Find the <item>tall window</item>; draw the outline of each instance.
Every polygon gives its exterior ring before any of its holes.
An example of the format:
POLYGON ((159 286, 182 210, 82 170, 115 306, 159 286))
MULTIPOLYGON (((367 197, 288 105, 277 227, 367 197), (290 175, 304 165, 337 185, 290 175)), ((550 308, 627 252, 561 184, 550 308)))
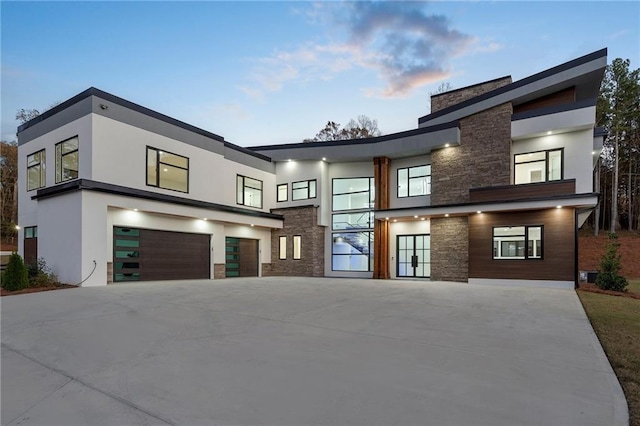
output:
POLYGON ((251 207, 262 208, 262 192, 263 182, 259 180, 240 175, 237 175, 237 204, 243 205, 251 207))
POLYGON ((288 200, 288 184, 280 184, 278 185, 277 186, 277 201, 279 202, 283 202, 288 200))
POLYGON ((563 148, 552 150, 540 151, 522 154, 516 154, 514 157, 515 179, 515 184, 521 184, 541 182, 560 180, 563 179, 563 148))
POLYGON ((535 226, 520 226, 498 227, 493 228, 493 259, 542 259, 543 253, 543 226, 537 225, 535 226))
POLYGON ((286 260, 287 256, 287 237, 285 236, 280 236, 279 239, 279 259, 282 260, 286 260))
POLYGON ((297 260, 301 259, 301 237, 300 235, 296 235, 294 236, 293 237, 293 260, 297 260))
POLYGON ((306 181, 292 182, 292 201, 314 198, 316 198, 316 180, 308 180, 306 181))
POLYGON ((78 172, 79 160, 78 149, 79 145, 77 136, 57 144, 55 145, 56 160, 56 183, 59 183, 78 178, 78 172))
POLYGON ((147 147, 147 185, 182 192, 188 192, 189 178, 189 159, 185 157, 151 147, 147 147))
POLYGON ((42 150, 28 156, 27 157, 27 191, 37 189, 46 186, 45 154, 45 150, 42 150))
POLYGON ((373 215, 372 210, 374 205, 375 195, 374 178, 365 178, 343 178, 333 179, 332 192, 332 210, 337 213, 332 214, 332 227, 333 231, 332 238, 332 271, 371 271, 373 264, 373 215))
POLYGON ((400 198, 427 195, 431 193, 431 165, 418 166, 398 169, 397 173, 398 181, 397 196, 400 198))

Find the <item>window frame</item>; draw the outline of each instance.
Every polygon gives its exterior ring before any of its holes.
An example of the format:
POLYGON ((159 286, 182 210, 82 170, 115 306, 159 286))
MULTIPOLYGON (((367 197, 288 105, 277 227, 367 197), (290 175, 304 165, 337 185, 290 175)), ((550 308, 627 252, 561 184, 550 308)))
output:
POLYGON ((372 240, 372 236, 374 236, 374 230, 368 229, 364 230, 341 232, 331 232, 331 271, 344 272, 363 273, 368 272, 372 272, 374 268, 373 268, 371 255, 372 253, 372 248, 374 244, 374 240, 372 240), (367 270, 336 269, 334 267, 334 256, 352 256, 352 253, 334 253, 333 240, 337 235, 350 234, 358 234, 360 233, 364 233, 368 234, 368 250, 367 255, 363 253, 355 256, 365 256, 367 259, 367 270))
POLYGON ((335 213, 336 212, 365 211, 371 211, 375 209, 375 182, 374 177, 368 176, 357 176, 355 177, 348 177, 332 178, 331 197, 331 211, 335 213), (363 208, 335 210, 334 196, 339 195, 346 195, 351 194, 366 193, 370 194, 368 198, 371 205, 369 208, 361 207, 363 208), (369 179, 369 189, 364 191, 359 191, 336 193, 334 191, 335 180, 345 180, 347 179, 369 179), (371 188, 374 188, 374 194, 373 201, 371 198, 371 188))
POLYGON ((56 144, 54 148, 55 162, 55 184, 61 183, 72 180, 78 179, 79 175, 79 165, 80 161, 79 154, 79 139, 78 135, 76 135, 60 142, 56 144), (74 153, 78 153, 76 167, 77 165, 77 171, 76 169, 77 176, 65 179, 63 178, 62 167, 62 162, 63 158, 74 153), (58 156, 58 147, 74 139, 78 140, 77 141, 77 147, 75 150, 67 152, 63 154, 62 152, 62 148, 60 148, 60 156, 58 156))
POLYGON ((538 184, 551 182, 555 182, 564 180, 565 163, 564 160, 564 146, 559 148, 556 148, 513 154, 513 179, 514 185, 538 184), (516 167, 517 165, 541 162, 544 161, 545 167, 543 171, 543 181, 537 182, 516 183, 516 167), (551 180, 548 179, 549 169, 549 153, 559 151, 560 151, 560 178, 551 180), (544 152, 545 156, 544 160, 537 160, 516 162, 516 158, 517 156, 541 153, 544 152))
POLYGON ((38 227, 36 226, 27 226, 29 227, 24 227, 24 239, 31 239, 38 238, 38 230, 37 232, 38 227), (31 234, 30 236, 28 235, 31 234))
POLYGON ((512 261, 516 260, 527 261, 537 261, 544 260, 544 224, 534 224, 532 225, 511 225, 493 226, 492 229, 491 250, 492 256, 492 260, 503 261, 512 261), (495 230, 498 228, 515 228, 518 227, 524 227, 524 257, 496 257, 494 251, 494 247, 496 240, 495 230), (538 257, 529 257, 528 249, 529 237, 529 228, 540 228, 540 253, 538 257))
POLYGON ((420 164, 422 165, 411 166, 399 168, 396 171, 396 198, 405 198, 422 197, 431 195, 431 183, 432 185, 431 176, 431 164, 420 164), (410 184, 412 179, 424 178, 427 177, 427 192, 424 194, 415 195, 411 195, 410 192, 411 187, 410 184), (400 172, 403 170, 407 170, 407 179, 406 183, 407 187, 407 195, 400 195, 400 172), (429 166, 430 174, 411 177, 410 174, 410 170, 416 168, 424 167, 429 166))
POLYGON ((295 260, 301 260, 301 235, 295 235, 293 236, 292 253, 292 259, 295 260))
POLYGON ((287 236, 279 236, 279 260, 286 260, 287 258, 287 236), (284 258, 283 255, 283 248, 284 250, 284 258))
POLYGON ((40 188, 46 187, 46 149, 41 149, 41 150, 34 152, 31 154, 27 155, 26 169, 27 171, 27 177, 26 181, 27 185, 27 192, 39 189, 40 188), (39 178, 38 182, 39 186, 31 188, 29 186, 29 171, 34 167, 39 167, 39 178), (40 161, 35 165, 29 166, 29 157, 37 155, 37 154, 41 154, 40 161))
POLYGON ((189 193, 190 183, 190 161, 189 157, 178 154, 151 146, 146 145, 146 160, 145 164, 146 178, 146 185, 157 188, 184 193, 189 193), (184 191, 177 189, 160 186, 160 165, 163 165, 187 171, 186 172, 187 176, 186 187, 186 191, 184 191), (160 153, 164 153, 185 159, 187 164, 186 168, 172 164, 160 162, 160 153), (149 151, 153 149, 156 153, 155 172, 155 184, 149 182, 149 173, 148 169, 149 165, 149 151))
POLYGON ((308 179, 310 180, 305 180, 292 182, 292 194, 291 201, 297 201, 317 198, 317 179, 308 179), (294 193, 301 190, 306 190, 306 197, 300 198, 295 198, 294 193), (306 183, 306 187, 300 188, 294 188, 294 184, 306 183), (311 190, 311 182, 314 182, 314 192, 315 192, 314 196, 310 196, 311 190))
POLYGON ((276 189, 276 201, 279 202, 287 202, 288 200, 288 183, 285 183, 281 184, 277 184, 276 189), (285 195, 285 199, 281 199, 279 198, 280 194, 280 189, 281 187, 285 187, 286 188, 285 195))
MULTIPOLYGON (((251 177, 239 174, 236 174, 236 202, 238 205, 242 205, 246 207, 256 208, 261 209, 263 208, 264 200, 264 181, 251 177), (261 187, 259 190, 261 194, 260 199, 260 205, 259 207, 246 204, 245 195, 245 191, 246 185, 245 181, 247 178, 256 181, 260 182, 261 187), (238 178, 242 178, 242 202, 238 202, 238 178)), ((256 189, 255 187, 250 189, 256 189)))

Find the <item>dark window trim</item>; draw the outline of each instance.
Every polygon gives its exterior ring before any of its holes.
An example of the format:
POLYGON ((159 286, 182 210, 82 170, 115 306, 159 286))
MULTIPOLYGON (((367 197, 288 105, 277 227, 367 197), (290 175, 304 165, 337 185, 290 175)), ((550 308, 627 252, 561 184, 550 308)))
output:
MULTIPOLYGON (((415 269, 413 276, 400 276, 398 272, 400 254, 400 250, 399 243, 400 237, 414 237, 414 243, 415 241, 415 237, 422 236, 431 236, 431 233, 423 233, 419 234, 396 234, 396 260, 395 264, 396 272, 396 278, 429 278, 431 277, 431 275, 425 276, 419 276, 415 275, 415 269)), ((414 244, 413 252, 415 256, 416 248, 414 244)), ((428 264, 431 265, 431 258, 430 256, 428 264)), ((429 253, 431 255, 431 246, 430 244, 429 253)))
MULTIPOLYGON (((352 270, 338 269, 334 269, 333 264, 333 256, 351 256, 351 254, 333 254, 333 239, 335 234, 356 233, 354 234, 365 232, 373 235, 374 231, 372 230, 357 230, 359 231, 341 232, 331 231, 331 271, 357 273, 372 272, 373 270, 371 263, 371 251, 367 254, 360 254, 368 258, 367 265, 368 269, 366 271, 360 270, 352 270)), ((369 238, 369 243, 371 243, 371 238, 369 238)), ((371 246, 369 246, 369 250, 371 250, 371 246)))
MULTIPOLYGON (((409 176, 409 169, 427 166, 431 166, 431 164, 425 164, 421 165, 413 166, 398 168, 396 172, 396 198, 405 198, 422 197, 431 195, 430 187, 426 194, 416 195, 410 195, 408 186, 407 192, 408 196, 399 196, 399 190, 400 181, 399 172, 402 170, 407 170, 407 181, 408 179, 407 185, 409 185, 410 180, 413 178, 431 177, 432 174, 416 176, 412 177, 409 176)), ((431 185, 431 181, 429 181, 429 188, 431 185)))
POLYGON ((146 184, 148 186, 155 187, 167 190, 184 193, 189 193, 190 183, 190 174, 189 172, 190 160, 188 157, 184 156, 162 149, 146 145, 146 160, 145 164, 146 184), (160 164, 187 171, 187 187, 186 191, 182 191, 177 189, 169 188, 160 185, 160 164), (164 163, 160 161, 160 151, 172 155, 186 159, 187 164, 186 168, 178 166, 172 164, 164 163), (149 183, 148 167, 149 165, 149 150, 154 150, 156 153, 156 175, 155 184, 149 183))
POLYGON ((308 180, 304 180, 292 182, 292 195, 291 200, 293 201, 297 201, 309 199, 313 199, 317 198, 318 187, 317 183, 317 179, 310 179, 308 180), (295 199, 294 196, 294 191, 299 190, 303 190, 301 189, 306 189, 307 196, 305 198, 301 198, 295 199), (315 191, 316 195, 312 197, 310 195, 310 184, 311 182, 315 182, 315 191), (306 188, 294 188, 294 185, 298 183, 305 183, 307 184, 306 188))
POLYGON ((288 200, 288 183, 283 183, 285 184, 277 184, 276 189, 276 198, 277 202, 287 202, 288 200), (279 197, 279 188, 283 186, 287 188, 286 193, 286 197, 284 200, 280 200, 279 197))
POLYGON ((542 150, 513 154, 513 179, 514 185, 524 185, 522 184, 515 184, 516 174, 516 165, 534 163, 544 161, 545 163, 544 177, 544 181, 540 182, 527 182, 530 183, 538 183, 555 182, 564 180, 564 171, 565 167, 564 154, 564 147, 542 150), (549 167, 549 152, 561 151, 561 174, 559 179, 550 180, 548 179, 549 167), (540 153, 543 152, 546 154, 544 160, 537 160, 516 162, 516 156, 540 153))
MULTIPOLYGON (((41 184, 42 178, 39 179, 39 186, 30 189, 28 188, 29 182, 29 171, 30 169, 38 166, 42 166, 43 163, 45 163, 45 169, 46 167, 46 148, 42 148, 44 149, 39 150, 27 155, 27 168, 26 166, 27 172, 27 192, 29 192, 41 188, 46 187, 46 170, 44 170, 45 176, 45 180, 44 184, 41 184), (43 153, 45 161, 40 160, 38 164, 30 166, 28 164, 28 158, 39 153, 43 153)), ((42 175, 43 171, 40 167, 40 175, 42 175)))
POLYGON ((302 255, 301 250, 301 239, 302 241, 301 235, 294 235, 292 239, 292 259, 295 260, 301 260, 302 255), (299 257, 296 257, 296 252, 295 248, 296 244, 295 245, 296 240, 296 236, 299 240, 299 246, 300 244, 299 251, 299 257))
MULTIPOLYGON (((544 225, 540 224, 526 225, 519 224, 521 225, 509 225, 493 226, 492 231, 491 246, 492 260, 499 261, 537 261, 544 260, 544 256, 545 250, 544 245, 544 225), (496 258, 493 252, 493 245, 495 241, 495 228, 504 228, 506 227, 525 227, 524 239, 525 245, 524 250, 525 258, 496 258), (541 231, 541 252, 540 257, 536 257, 530 258, 528 254, 529 228, 537 228, 539 227, 541 231)), ((521 236, 520 234, 515 236, 521 236)))
POLYGON ((29 227, 24 227, 24 239, 36 239, 38 238, 37 233, 37 226, 27 226, 29 227), (27 230, 31 230, 31 237, 27 237, 27 230))
MULTIPOLYGON (((374 206, 367 208, 364 207, 357 209, 335 210, 333 201, 333 197, 339 195, 358 194, 363 193, 367 193, 371 194, 372 181, 374 184, 374 191, 375 187, 374 177, 370 176, 356 176, 354 177, 350 177, 332 178, 331 195, 331 209, 332 213, 334 212, 373 211, 375 204, 375 198, 374 201, 374 206), (336 180, 344 180, 347 179, 369 179, 369 190, 346 192, 338 193, 334 193, 334 184, 336 180)), ((371 197, 369 195, 369 200, 371 197)))
MULTIPOLYGON (((263 209, 264 181, 248 176, 237 174, 236 181, 236 204, 252 208, 256 208, 263 209), (246 187, 245 180, 246 178, 261 182, 261 190, 260 188, 261 195, 260 200, 261 202, 259 207, 257 207, 245 204, 245 195, 244 188, 246 187), (243 189, 242 194, 242 203, 239 203, 237 199, 238 192, 238 177, 242 177, 242 185, 243 189)), ((257 189, 256 187, 251 189, 257 189)))
POLYGON ((62 159, 63 157, 74 153, 79 152, 80 142, 79 135, 74 136, 66 139, 54 145, 55 167, 55 182, 56 184, 78 179, 79 175, 79 168, 80 158, 78 154, 77 165, 78 169, 77 171, 78 175, 76 178, 66 179, 62 179, 62 169, 60 172, 60 180, 58 180, 58 167, 62 168, 62 159), (72 151, 67 152, 63 154, 62 153, 58 159, 58 151, 57 147, 75 138, 79 139, 78 140, 78 148, 72 151))
POLYGON ((357 214, 369 214, 371 220, 368 222, 371 226, 367 228, 354 228, 353 231, 362 230, 373 230, 375 221, 374 210, 365 210, 361 211, 351 210, 332 212, 331 217, 331 231, 349 231, 348 229, 342 230, 334 228, 334 216, 340 215, 357 214))

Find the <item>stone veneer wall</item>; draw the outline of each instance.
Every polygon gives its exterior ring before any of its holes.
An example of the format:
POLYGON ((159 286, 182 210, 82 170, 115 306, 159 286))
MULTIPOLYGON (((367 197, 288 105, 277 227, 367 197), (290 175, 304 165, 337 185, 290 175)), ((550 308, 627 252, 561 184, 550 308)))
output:
MULTIPOLYGON (((278 209, 272 209, 273 213, 284 216, 284 229, 272 229, 271 234, 271 264, 269 274, 275 276, 324 276, 324 263, 325 227, 318 225, 318 206, 304 206, 278 209), (293 260, 293 238, 296 234, 301 236, 301 259, 293 260), (282 235, 287 237, 287 257, 284 261, 279 259, 279 239, 282 235)), ((263 265, 263 276, 265 270, 263 265)))
POLYGON ((451 217, 449 218, 432 218, 430 222, 431 230, 431 281, 453 281, 464 282, 468 281, 468 217, 451 217))
POLYGON ((431 202, 432 206, 444 204, 461 203, 469 201, 469 188, 505 185, 509 185, 511 181, 511 125, 512 105, 507 103, 473 115, 460 120, 461 145, 433 151, 431 156, 432 160, 432 187, 431 202))
POLYGON ((222 263, 224 264, 214 264, 214 279, 222 279, 226 278, 226 264, 222 263))
POLYGON ((431 111, 432 113, 464 101, 471 98, 511 83, 512 81, 511 76, 505 77, 471 86, 431 96, 431 111))

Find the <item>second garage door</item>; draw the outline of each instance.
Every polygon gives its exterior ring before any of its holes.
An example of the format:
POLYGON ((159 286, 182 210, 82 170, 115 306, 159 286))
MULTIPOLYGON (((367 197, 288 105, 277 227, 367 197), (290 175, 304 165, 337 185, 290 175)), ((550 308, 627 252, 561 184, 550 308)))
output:
POLYGON ((210 279, 210 235, 120 227, 114 227, 114 281, 139 281, 189 279, 210 279))

